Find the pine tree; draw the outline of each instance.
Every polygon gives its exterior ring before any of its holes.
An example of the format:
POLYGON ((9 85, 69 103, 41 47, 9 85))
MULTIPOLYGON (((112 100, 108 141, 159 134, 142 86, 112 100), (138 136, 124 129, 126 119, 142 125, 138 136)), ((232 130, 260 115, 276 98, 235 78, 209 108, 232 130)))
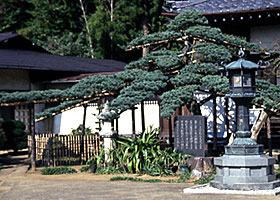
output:
MULTIPOLYGON (((235 59, 237 51, 241 48, 245 51, 255 51, 259 50, 258 45, 247 42, 237 37, 223 34, 220 29, 209 26, 206 18, 196 11, 189 11, 180 14, 169 24, 164 31, 152 33, 137 38, 131 41, 127 46, 127 50, 131 50, 146 47, 150 47, 150 53, 139 59, 128 64, 125 71, 117 74, 92 76, 82 80, 71 88, 64 90, 53 90, 9 93, 0 93, 0 101, 2 104, 19 101, 43 102, 52 100, 61 101, 76 100, 65 104, 59 108, 55 109, 51 112, 59 112, 59 109, 64 109, 86 100, 92 100, 100 98, 104 95, 111 95, 115 97, 109 106, 118 114, 130 108, 134 105, 144 100, 152 97, 159 96, 161 100, 161 116, 168 117, 174 113, 175 109, 185 104, 194 114, 199 112, 199 107, 203 102, 198 103, 195 96, 195 92, 200 91, 211 95, 207 100, 218 95, 224 95, 228 90, 228 79, 220 76, 219 69, 220 62, 228 62, 235 59)), ((255 102, 264 106, 273 108, 276 112, 280 108, 279 99, 279 86, 273 85, 266 81, 258 81, 257 85, 260 92, 260 97, 256 98, 255 102)), ((46 111, 45 115, 51 114, 46 111)))

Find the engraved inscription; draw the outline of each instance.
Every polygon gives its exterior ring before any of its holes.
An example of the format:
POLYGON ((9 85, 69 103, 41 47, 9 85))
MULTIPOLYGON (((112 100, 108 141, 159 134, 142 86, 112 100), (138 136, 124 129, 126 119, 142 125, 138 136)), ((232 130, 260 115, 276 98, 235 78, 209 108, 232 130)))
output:
POLYGON ((205 142, 206 127, 205 124, 206 120, 205 117, 199 116, 177 116, 175 121, 174 142, 175 148, 182 152, 196 156, 205 156, 205 148, 204 150, 205 142))

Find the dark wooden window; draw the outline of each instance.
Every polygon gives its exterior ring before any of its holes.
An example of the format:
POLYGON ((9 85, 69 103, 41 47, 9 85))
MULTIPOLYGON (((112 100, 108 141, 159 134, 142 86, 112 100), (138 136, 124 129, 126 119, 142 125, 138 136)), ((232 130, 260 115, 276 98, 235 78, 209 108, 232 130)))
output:
MULTIPOLYGON (((174 118, 179 115, 185 116, 189 116, 190 114, 190 113, 186 106, 182 106, 181 108, 181 112, 178 108, 176 111, 172 116, 172 132, 174 135, 174 118)), ((169 120, 166 118, 161 118, 161 136, 164 136, 168 137, 169 135, 169 120)))

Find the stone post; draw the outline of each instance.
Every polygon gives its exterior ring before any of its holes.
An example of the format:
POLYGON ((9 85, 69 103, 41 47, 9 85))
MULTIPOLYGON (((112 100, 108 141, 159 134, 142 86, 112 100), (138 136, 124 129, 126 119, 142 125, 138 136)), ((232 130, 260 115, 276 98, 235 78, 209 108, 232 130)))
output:
POLYGON ((101 120, 102 120, 102 127, 100 133, 99 132, 100 136, 104 139, 104 143, 105 161, 108 162, 109 162, 109 160, 108 153, 113 149, 113 145, 112 140, 113 133, 112 129, 113 129, 111 121, 113 120, 110 118, 112 114, 109 109, 109 104, 107 101, 105 104, 104 110, 96 117, 101 120))

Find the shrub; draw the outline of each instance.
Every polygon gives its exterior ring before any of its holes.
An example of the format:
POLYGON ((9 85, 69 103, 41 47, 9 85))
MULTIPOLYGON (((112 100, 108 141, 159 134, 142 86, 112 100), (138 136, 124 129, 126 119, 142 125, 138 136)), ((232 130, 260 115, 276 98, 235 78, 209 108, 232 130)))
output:
POLYGON ((42 175, 51 175, 66 174, 71 174, 76 173, 78 172, 74 169, 69 167, 56 167, 52 168, 48 167, 44 169, 41 172, 42 175))
POLYGON ((5 141, 4 148, 7 149, 13 149, 15 153, 16 152, 20 149, 27 148, 27 135, 28 135, 25 131, 25 125, 24 123, 20 121, 12 120, 13 121, 8 121, 3 123, 2 127, 6 135, 7 139, 6 143, 5 141))
MULTIPOLYGON (((75 135, 81 135, 82 133, 82 124, 80 124, 76 129, 72 129, 72 134, 75 135)), ((87 127, 85 129, 85 135, 88 135, 93 134, 93 130, 92 132, 91 128, 87 127)))
POLYGON ((5 133, 1 127, 2 127, 3 120, 4 119, 0 118, 0 148, 1 150, 4 146, 4 145, 7 140, 6 134, 5 133))

